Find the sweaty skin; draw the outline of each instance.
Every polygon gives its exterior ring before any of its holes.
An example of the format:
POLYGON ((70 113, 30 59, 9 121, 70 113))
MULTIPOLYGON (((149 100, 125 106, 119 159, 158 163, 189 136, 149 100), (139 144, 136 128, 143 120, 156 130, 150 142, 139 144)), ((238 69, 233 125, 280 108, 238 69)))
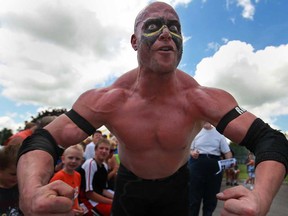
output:
MULTIPOLYGON (((73 109, 92 124, 96 129, 104 125, 117 137, 119 144, 119 157, 124 166, 138 176, 145 179, 153 179, 164 178, 171 175, 187 162, 190 150, 190 143, 200 130, 204 121, 210 122, 214 127, 226 113, 238 105, 235 99, 228 93, 222 90, 200 86, 192 77, 177 68, 182 56, 182 38, 179 18, 174 9, 165 3, 155 2, 146 7, 136 18, 135 23, 134 33, 131 37, 131 47, 137 51, 138 67, 122 75, 115 83, 108 87, 90 90, 81 95, 73 105, 73 109)), ((72 201, 64 197, 72 198, 72 191, 63 185, 57 185, 47 184, 53 172, 52 158, 48 153, 38 150, 29 152, 23 155, 18 162, 19 184, 22 208, 27 215, 41 215, 48 212, 56 213, 60 212, 64 215, 71 214, 71 209, 72 201)), ((255 188, 252 192, 240 187, 229 189, 218 195, 219 199, 226 201, 223 210, 223 215, 251 215, 264 216, 268 211, 272 201, 283 180, 285 173, 285 168, 283 164, 272 161, 260 162, 256 170, 256 177, 255 188), (261 178, 257 179, 258 174, 261 178)), ((65 147, 78 143, 88 136, 65 115, 61 115, 46 127, 58 143, 65 147)), ((224 131, 224 135, 236 143, 241 142, 256 116, 247 111, 229 123, 224 131)))

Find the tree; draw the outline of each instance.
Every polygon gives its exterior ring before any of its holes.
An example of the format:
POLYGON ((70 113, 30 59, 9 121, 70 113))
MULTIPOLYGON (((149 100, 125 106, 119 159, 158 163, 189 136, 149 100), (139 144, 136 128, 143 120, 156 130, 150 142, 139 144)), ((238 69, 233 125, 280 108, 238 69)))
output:
POLYGON ((246 163, 247 156, 249 151, 246 147, 238 145, 235 143, 231 142, 230 145, 231 150, 234 152, 234 157, 238 160, 236 161, 240 164, 242 164, 246 163))
POLYGON ((10 136, 14 135, 13 134, 11 129, 3 128, 0 132, 0 145, 3 145, 6 139, 7 140, 10 136))
MULTIPOLYGON (((50 116, 58 116, 66 112, 66 109, 64 108, 58 109, 54 108, 56 109, 50 109, 43 111, 39 112, 36 116, 36 117, 31 116, 32 120, 30 121, 25 121, 24 124, 24 129, 26 129, 26 127, 30 122, 35 123, 39 126, 42 127, 47 124, 51 122, 51 120, 46 118, 44 121, 44 119, 42 120, 43 117, 50 116), (40 121, 41 120, 43 121, 40 121)), ((4 145, 5 141, 7 142, 7 140, 10 136, 14 135, 13 134, 11 129, 4 128, 1 132, 0 130, 0 145, 4 145)), ((18 130, 19 133, 22 129, 21 126, 18 130)))
POLYGON ((52 109, 50 107, 50 109, 43 111, 39 112, 36 117, 31 116, 32 120, 31 122, 37 123, 37 121, 46 116, 58 116, 66 112, 68 110, 65 108, 58 108, 60 109, 56 108, 52 109))

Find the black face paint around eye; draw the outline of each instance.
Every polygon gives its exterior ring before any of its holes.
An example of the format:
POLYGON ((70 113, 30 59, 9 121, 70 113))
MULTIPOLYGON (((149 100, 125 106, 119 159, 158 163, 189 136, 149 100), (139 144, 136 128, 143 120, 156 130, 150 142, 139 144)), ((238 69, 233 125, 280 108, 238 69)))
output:
POLYGON ((176 46, 178 51, 178 56, 180 62, 183 50, 183 46, 181 33, 172 32, 169 28, 170 25, 174 25, 178 27, 179 31, 180 30, 180 26, 177 26, 177 24, 172 24, 176 22, 169 22, 171 21, 165 22, 163 18, 159 18, 161 19, 148 20, 144 25, 144 31, 142 34, 141 39, 141 43, 146 44, 150 49, 157 39, 158 39, 164 28, 168 28, 172 38, 176 46), (151 29, 148 29, 150 24, 151 26, 152 24, 155 25, 155 31, 151 31, 151 29))
POLYGON ((143 26, 143 35, 146 37, 150 37, 156 35, 160 35, 165 27, 169 29, 170 34, 181 39, 182 40, 180 23, 178 21, 174 20, 166 20, 163 18, 159 18, 155 19, 149 19, 146 21, 145 22, 143 26))

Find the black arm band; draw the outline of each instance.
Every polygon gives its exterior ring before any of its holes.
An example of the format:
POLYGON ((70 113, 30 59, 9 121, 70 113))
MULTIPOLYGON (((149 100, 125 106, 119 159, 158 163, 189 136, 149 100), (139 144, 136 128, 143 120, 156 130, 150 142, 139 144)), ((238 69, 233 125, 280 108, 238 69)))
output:
POLYGON ((25 139, 22 144, 18 152, 18 157, 17 162, 21 156, 29 151, 40 150, 46 151, 48 153, 53 157, 54 161, 54 165, 56 165, 56 163, 59 158, 62 154, 64 150, 58 146, 56 142, 52 136, 47 130, 43 129, 38 129, 30 136, 25 139))
POLYGON ((223 134, 224 131, 227 125, 233 120, 242 114, 246 112, 246 110, 241 108, 238 106, 237 106, 231 110, 226 114, 225 114, 223 118, 221 119, 216 127, 216 129, 219 133, 223 134))
POLYGON ((75 124, 87 134, 90 135, 92 135, 96 130, 89 122, 75 111, 72 108, 71 110, 65 113, 75 124))
POLYGON ((240 144, 240 145, 244 146, 252 152, 254 153, 256 160, 256 166, 263 161, 271 160, 279 162, 283 164, 286 168, 286 174, 288 170, 288 141, 284 135, 280 132, 276 130, 271 128, 268 124, 264 123, 261 119, 257 118, 252 124, 249 129, 246 135, 240 144))

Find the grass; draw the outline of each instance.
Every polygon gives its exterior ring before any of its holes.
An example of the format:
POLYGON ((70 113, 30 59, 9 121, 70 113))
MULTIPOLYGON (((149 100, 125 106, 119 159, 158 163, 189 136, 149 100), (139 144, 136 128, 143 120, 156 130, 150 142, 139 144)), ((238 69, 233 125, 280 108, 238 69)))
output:
POLYGON ((240 181, 242 179, 247 179, 248 178, 248 174, 246 165, 242 164, 238 165, 238 166, 240 170, 239 177, 240 181))

